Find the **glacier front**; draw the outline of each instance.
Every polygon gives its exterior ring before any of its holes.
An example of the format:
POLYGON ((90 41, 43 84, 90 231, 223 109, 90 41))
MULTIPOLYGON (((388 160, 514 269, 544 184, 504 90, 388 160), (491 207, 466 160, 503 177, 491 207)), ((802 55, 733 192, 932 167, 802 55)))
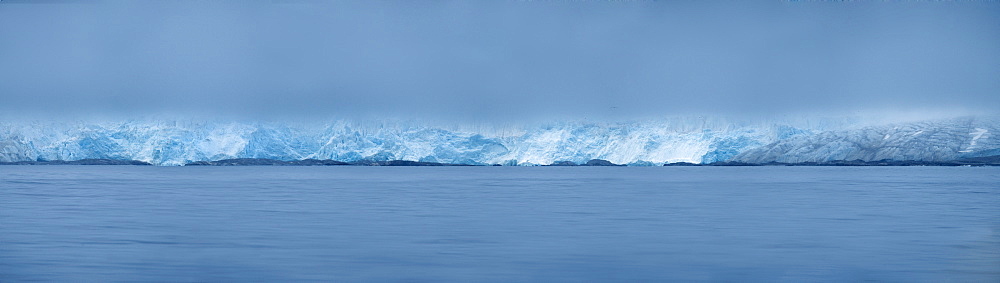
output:
POLYGON ((695 117, 623 122, 596 122, 574 121, 512 126, 433 125, 402 121, 358 121, 342 120, 303 123, 171 120, 153 119, 112 122, 0 122, 0 162, 96 159, 127 159, 143 161, 158 165, 181 165, 195 161, 208 161, 237 158, 263 158, 283 160, 330 159, 343 161, 372 160, 406 160, 466 164, 542 165, 560 161, 586 162, 591 159, 604 159, 618 164, 653 165, 676 162, 706 163, 724 161, 761 162, 789 162, 851 160, 877 161, 882 159, 937 161, 1000 154, 997 119, 969 117, 927 121, 890 123, 874 125, 850 119, 814 121, 775 121, 735 122, 723 119, 708 119, 695 117))

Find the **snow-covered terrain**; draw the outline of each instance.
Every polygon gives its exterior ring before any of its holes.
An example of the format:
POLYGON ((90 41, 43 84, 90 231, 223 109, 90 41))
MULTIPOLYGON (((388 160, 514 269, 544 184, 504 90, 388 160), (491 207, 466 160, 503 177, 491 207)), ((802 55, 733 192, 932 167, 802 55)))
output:
POLYGON ((857 123, 791 123, 773 122, 737 123, 696 118, 680 118, 621 123, 564 122, 512 127, 448 127, 389 121, 369 122, 336 121, 321 123, 278 123, 141 120, 96 123, 32 122, 0 122, 0 162, 44 160, 75 160, 96 158, 141 160, 159 165, 181 165, 194 161, 239 158, 266 158, 283 160, 326 159, 353 161, 362 159, 427 161, 447 163, 525 165, 570 161, 581 163, 591 159, 604 159, 618 164, 655 165, 672 162, 706 163, 719 161, 786 162, 844 160, 917 160, 934 161, 1000 154, 1000 140, 995 135, 1000 129, 996 119, 965 118, 859 127, 857 123))
POLYGON ((820 162, 838 160, 854 160, 873 161, 889 159, 896 160, 945 161, 971 157, 1000 155, 1000 138, 994 135, 1000 131, 1000 124, 994 119, 963 118, 937 121, 921 122, 868 127, 853 130, 831 131, 785 139, 763 146, 750 149, 739 154, 732 160, 752 163, 769 162, 820 162))

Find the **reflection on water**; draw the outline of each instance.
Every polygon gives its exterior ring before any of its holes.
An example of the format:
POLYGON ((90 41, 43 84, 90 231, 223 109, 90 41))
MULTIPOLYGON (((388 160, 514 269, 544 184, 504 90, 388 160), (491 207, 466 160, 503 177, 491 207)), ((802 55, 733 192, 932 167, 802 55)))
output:
POLYGON ((495 281, 790 281, 1000 281, 1000 168, 900 167, 666 167, 647 168, 539 167, 187 167, 71 166, 1 166, 0 171, 0 282, 35 281, 495 281))

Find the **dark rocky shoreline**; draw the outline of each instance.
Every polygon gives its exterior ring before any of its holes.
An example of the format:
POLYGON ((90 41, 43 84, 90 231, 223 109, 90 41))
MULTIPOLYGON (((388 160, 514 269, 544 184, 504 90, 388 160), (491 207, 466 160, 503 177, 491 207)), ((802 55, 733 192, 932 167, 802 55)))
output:
POLYGON ((582 164, 577 164, 571 161, 558 161, 553 163, 549 165, 542 165, 545 166, 628 166, 623 164, 616 164, 606 160, 598 159, 592 159, 582 164))
MULTIPOLYGON (((682 162, 664 164, 663 166, 811 166, 1000 166, 1000 156, 989 156, 948 161, 898 161, 894 160, 866 161, 859 160, 849 161, 810 162, 790 163, 771 162, 767 163, 720 162, 701 164, 682 162)), ((334 160, 323 160, 311 159, 287 161, 257 158, 242 158, 213 161, 198 161, 185 164, 185 166, 490 166, 484 165, 456 164, 399 160, 376 161, 370 160, 362 160, 351 162, 346 162, 334 160)), ((95 159, 84 159, 72 161, 55 160, 47 161, 32 161, 0 162, 0 165, 125 165, 148 166, 153 165, 147 162, 132 160, 95 159)), ((570 161, 558 161, 551 164, 541 166, 627 166, 599 159, 593 159, 585 163, 580 164, 570 161)), ((501 166, 499 163, 491 166, 501 166)))
POLYGON ((665 164, 662 166, 1000 166, 1000 156, 989 156, 983 157, 962 159, 950 161, 919 161, 909 160, 905 161, 891 160, 870 161, 856 160, 851 161, 841 160, 825 162, 811 162, 789 163, 774 162, 762 163, 728 162, 719 162, 704 164, 698 164, 682 162, 665 164))
POLYGON ((83 160, 67 161, 62 160, 40 161, 27 161, 5 162, 0 162, 0 165, 133 165, 148 166, 153 165, 147 162, 132 160, 97 159, 81 159, 83 160))
POLYGON ((378 161, 366 160, 361 160, 353 162, 345 162, 334 160, 323 160, 309 159, 293 161, 285 161, 270 159, 245 158, 239 159, 230 159, 215 161, 199 161, 186 164, 185 166, 474 166, 476 165, 454 164, 431 162, 424 162, 401 160, 378 161))

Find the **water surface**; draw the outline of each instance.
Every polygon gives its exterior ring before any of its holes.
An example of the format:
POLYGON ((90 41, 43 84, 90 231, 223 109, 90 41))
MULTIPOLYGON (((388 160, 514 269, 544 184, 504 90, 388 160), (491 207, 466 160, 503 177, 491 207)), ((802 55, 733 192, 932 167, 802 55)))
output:
POLYGON ((35 281, 246 281, 566 282, 593 281, 921 281, 1000 282, 1000 168, 936 167, 462 167, 170 167, 98 166, 0 166, 0 282, 35 281))

